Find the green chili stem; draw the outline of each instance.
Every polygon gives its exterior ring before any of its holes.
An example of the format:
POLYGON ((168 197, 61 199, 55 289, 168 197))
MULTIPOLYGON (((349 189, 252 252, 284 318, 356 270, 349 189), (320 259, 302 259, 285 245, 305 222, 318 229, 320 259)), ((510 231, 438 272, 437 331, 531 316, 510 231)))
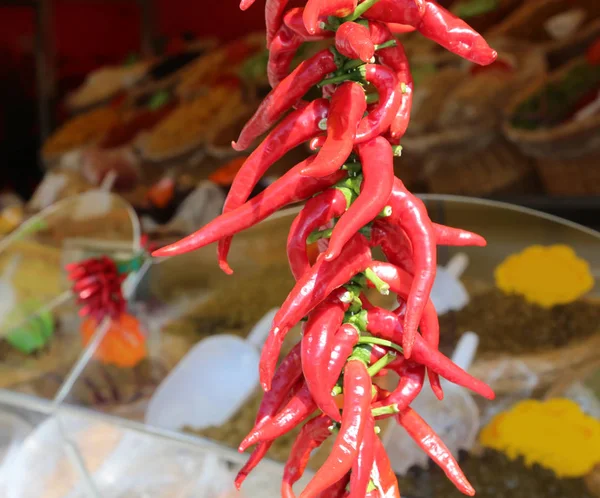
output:
POLYGON ((332 394, 333 397, 340 395, 343 391, 342 387, 336 385, 333 389, 331 394, 332 394))
POLYGON ((396 46, 397 42, 395 39, 391 39, 379 45, 375 45, 375 49, 376 51, 381 50, 387 48, 396 46))
POLYGON ((378 373, 395 360, 397 355, 395 351, 389 351, 389 352, 368 368, 369 375, 372 377, 378 373))
POLYGON ((404 353, 402 347, 388 340, 370 336, 361 336, 358 341, 359 344, 374 344, 389 348, 394 350, 402 354, 404 353))
POLYGON ((375 287, 380 294, 385 295, 389 295, 390 286, 379 277, 376 274, 371 268, 367 268, 364 273, 367 279, 372 282, 375 287))
POLYGON ((380 212, 379 216, 385 218, 391 216, 393 211, 391 206, 387 205, 389 206, 385 206, 384 209, 380 212))
POLYGON ((392 147, 394 157, 400 157, 402 154, 403 147, 401 145, 397 145, 392 147))
POLYGON ((347 62, 342 66, 341 71, 347 72, 357 68, 364 65, 366 63, 358 59, 354 59, 356 60, 351 60, 347 62))
POLYGON ((314 243, 321 239, 326 238, 330 238, 332 234, 333 230, 333 228, 329 228, 324 230, 311 233, 307 239, 307 243, 310 244, 314 243))
POLYGON ((393 405, 386 406, 373 409, 372 412, 373 417, 377 417, 387 415, 392 415, 398 413, 399 413, 398 405, 397 404, 393 404, 393 405))
POLYGON ((366 100, 367 104, 371 104, 375 103, 379 101, 379 94, 377 93, 371 93, 367 95, 366 96, 366 100))
POLYGON ((379 0, 366 0, 357 7, 354 12, 350 15, 342 19, 345 22, 350 21, 354 21, 360 17, 375 4, 379 0))
POLYGON ((355 81, 359 80, 363 77, 361 73, 357 71, 357 72, 346 73, 334 76, 330 78, 322 80, 321 82, 317 84, 317 87, 320 88, 330 84, 336 84, 341 83, 347 81, 355 81))

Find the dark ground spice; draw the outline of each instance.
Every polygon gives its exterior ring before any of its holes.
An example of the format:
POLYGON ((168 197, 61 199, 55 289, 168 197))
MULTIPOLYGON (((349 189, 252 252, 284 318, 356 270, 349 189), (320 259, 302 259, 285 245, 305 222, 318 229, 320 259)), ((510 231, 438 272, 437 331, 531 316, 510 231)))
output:
MULTIPOLYGON (((530 468, 525 467, 522 457, 512 462, 503 453, 487 450, 480 458, 463 454, 460 460, 462 469, 476 490, 477 498, 594 498, 588 490, 583 479, 560 479, 551 471, 536 465, 530 468)), ((398 478, 403 498, 459 498, 464 496, 458 491, 437 466, 432 464, 428 470, 412 469, 406 477, 398 478)))
POLYGON ((441 348, 446 353, 451 353, 459 337, 466 331, 476 331, 480 336, 480 353, 523 354, 537 352, 565 346, 575 340, 587 338, 600 329, 600 303, 582 300, 566 305, 559 305, 548 309, 529 303, 519 296, 507 295, 495 289, 472 296, 470 303, 460 311, 448 313, 440 317, 441 335, 441 348))

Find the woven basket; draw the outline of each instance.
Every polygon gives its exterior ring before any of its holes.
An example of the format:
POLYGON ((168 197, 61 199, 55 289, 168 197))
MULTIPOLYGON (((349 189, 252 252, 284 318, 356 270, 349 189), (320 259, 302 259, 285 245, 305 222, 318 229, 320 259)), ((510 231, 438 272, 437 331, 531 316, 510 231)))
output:
POLYGON ((600 17, 600 2, 596 0, 530 0, 523 3, 522 7, 514 12, 502 22, 491 29, 486 34, 486 38, 503 37, 522 40, 551 45, 556 43, 546 30, 546 22, 554 16, 573 9, 583 9, 586 15, 584 25, 600 17))
POLYGON ((559 195, 583 195, 600 193, 600 164, 597 159, 600 151, 600 114, 595 114, 584 120, 572 121, 550 128, 535 130, 526 130, 513 127, 510 122, 510 118, 519 104, 528 99, 548 83, 559 80, 574 67, 583 62, 584 58, 578 58, 545 78, 540 78, 520 93, 509 107, 503 127, 506 137, 515 144, 528 156, 535 158, 535 165, 548 193, 559 195))

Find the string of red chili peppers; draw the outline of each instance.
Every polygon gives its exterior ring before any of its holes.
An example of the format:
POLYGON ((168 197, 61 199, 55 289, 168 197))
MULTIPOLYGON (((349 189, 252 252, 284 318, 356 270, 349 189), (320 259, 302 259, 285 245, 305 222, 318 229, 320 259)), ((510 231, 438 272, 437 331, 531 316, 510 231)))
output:
MULTIPOLYGON (((297 282, 277 314, 260 359, 260 379, 265 392, 254 427, 240 446, 240 452, 257 445, 235 482, 238 487, 266 454, 275 439, 304 423, 284 470, 282 496, 293 497, 292 485, 302 476, 311 453, 330 436, 336 437, 331 454, 300 497, 399 497, 398 485, 375 426, 377 421, 392 416, 465 494, 474 495, 473 489, 443 442, 410 406, 423 387, 426 372, 435 395, 443 398, 439 375, 492 400, 494 394, 488 386, 466 373, 438 351, 439 322, 429 296, 435 278, 437 245, 484 246, 486 241, 476 234, 432 223, 423 203, 406 189, 393 172, 393 157, 401 152, 398 144, 409 123, 413 85, 405 50, 391 33, 415 30, 474 63, 490 64, 497 55, 472 28, 430 0, 338 0, 308 0, 305 7, 286 10, 288 0, 266 0, 267 43, 270 50, 268 73, 273 88, 233 145, 238 151, 248 148, 256 138, 273 128, 240 169, 225 203, 224 213, 194 234, 153 254, 157 256, 179 255, 218 241, 219 266, 230 274, 227 256, 233 235, 260 222, 286 205, 309 199, 292 224, 288 240, 288 259, 297 282), (251 192, 270 166, 292 149, 308 141, 316 154, 299 164, 257 196, 249 200, 251 192), (336 46, 321 51, 289 73, 290 64, 301 43, 334 37, 336 46), (397 294, 400 306, 392 312, 371 305, 363 294, 368 287, 397 294), (288 331, 303 319, 303 339, 276 367, 282 343, 288 331), (372 383, 372 378, 390 371, 399 374, 399 383, 391 393, 372 383), (319 241, 321 252, 314 265, 309 262, 307 243, 319 241), (323 90, 323 98, 308 103, 301 99, 315 85, 323 90), (388 262, 373 261, 371 248, 380 246, 388 262), (341 413, 334 397, 344 394, 341 413)), ((242 0, 241 9, 248 9, 255 0, 242 0)))

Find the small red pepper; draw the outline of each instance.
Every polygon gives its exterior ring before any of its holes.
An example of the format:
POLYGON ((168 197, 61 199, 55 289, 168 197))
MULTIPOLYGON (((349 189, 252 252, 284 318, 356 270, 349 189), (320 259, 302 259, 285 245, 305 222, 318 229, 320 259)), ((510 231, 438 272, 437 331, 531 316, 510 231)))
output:
POLYGON ((385 66, 373 64, 369 64, 365 66, 365 79, 375 87, 379 95, 379 100, 377 104, 360 123, 356 134, 355 143, 362 143, 382 134, 390 128, 397 114, 403 99, 403 94, 398 91, 399 84, 397 75, 394 71, 385 66))
POLYGON ((421 365, 410 362, 404 362, 395 370, 400 377, 399 383, 393 391, 383 401, 379 401, 374 404, 372 408, 377 408, 383 406, 397 405, 399 410, 401 411, 408 407, 416 398, 420 393, 424 384, 425 374, 425 368, 421 365))
POLYGON ((433 227, 435 234, 437 245, 454 246, 470 246, 485 247, 487 244, 486 239, 477 234, 464 230, 434 223, 433 227))
POLYGON ((398 482, 395 474, 392 469, 390 461, 386 451, 380 439, 378 437, 374 438, 375 454, 375 463, 373 473, 376 488, 366 494, 364 498, 400 498, 400 492, 398 482))
POLYGON ((267 42, 267 48, 271 48, 272 42, 282 25, 282 19, 289 0, 266 0, 265 7, 265 18, 267 42))
POLYGON ((411 194, 397 177, 388 202, 392 209, 392 214, 387 218, 388 222, 402 228, 410 240, 413 250, 415 275, 407 301, 408 310, 405 319, 405 332, 403 345, 405 357, 410 358, 412 346, 423 311, 426 305, 435 279, 437 255, 435 236, 426 208, 421 200, 411 194))
POLYGON ((416 26, 420 24, 426 8, 426 0, 379 0, 363 14, 363 18, 380 21, 386 23, 396 23, 405 25, 416 26))
POLYGON ((413 26, 408 25, 404 24, 392 23, 387 23, 387 25, 392 33, 399 34, 414 32, 417 29, 413 26))
POLYGON ((358 331, 352 324, 343 324, 338 330, 335 335, 332 351, 329 361, 328 370, 328 382, 329 390, 331 391, 340 378, 344 367, 347 360, 352 353, 354 348, 358 342, 359 336, 358 331))
MULTIPOLYGON (((308 32, 305 26, 303 18, 304 8, 292 8, 285 13, 284 20, 285 25, 299 36, 304 41, 317 41, 328 38, 335 37, 335 32, 323 29, 320 27, 312 34, 308 32)), ((321 19, 326 22, 326 16, 321 19)))
POLYGON ((298 49, 302 45, 303 39, 285 25, 282 25, 273 37, 270 45, 269 58, 267 68, 268 81, 272 88, 276 88, 282 80, 283 80, 290 74, 290 67, 298 49))
POLYGON ((309 460, 312 452, 319 447, 332 434, 330 429, 332 422, 326 415, 319 415, 306 423, 301 430, 294 442, 290 451, 290 455, 284 467, 283 478, 281 490, 282 498, 295 498, 292 487, 303 475, 309 460))
POLYGON ((259 369, 262 387, 266 392, 270 389, 274 368, 278 358, 282 343, 288 331, 305 316, 328 297, 333 291, 346 283, 359 273, 365 270, 371 262, 371 252, 366 238, 358 232, 347 244, 339 258, 333 261, 326 261, 322 253, 311 269, 304 274, 294 287, 275 316, 272 328, 262 351, 259 369))
POLYGON ((334 55, 329 49, 321 51, 311 58, 303 62, 275 88, 268 95, 262 102, 254 115, 244 127, 237 142, 232 143, 234 149, 239 151, 247 149, 255 139, 269 129, 290 109, 302 98, 311 87, 319 82, 328 74, 336 70, 337 66, 335 62, 334 55))
POLYGON ((333 484, 326 489, 320 493, 314 498, 343 498, 346 494, 346 489, 350 479, 350 477, 347 473, 341 480, 333 484))
POLYGON ((402 229, 398 227, 388 224, 383 218, 375 221, 372 228, 371 237, 371 243, 373 247, 380 246, 385 256, 389 263, 404 270, 414 276, 414 264, 412 256, 412 247, 410 241, 402 229))
POLYGON ((371 39, 370 29, 365 26, 354 22, 345 22, 337 30, 335 38, 335 44, 336 48, 341 54, 350 59, 358 59, 368 63, 373 57, 375 53, 375 47, 371 39))
POLYGON ((357 0, 308 0, 305 7, 303 17, 305 26, 309 33, 314 34, 319 28, 319 22, 320 18, 329 16, 340 17, 344 17, 353 13, 357 5, 357 0))
POLYGON ((317 160, 302 172, 307 176, 325 176, 340 169, 352 151, 354 141, 356 136, 357 128, 366 110, 366 100, 362 86, 355 82, 348 81, 338 86, 332 98, 327 125, 327 138, 317 155, 317 160))
POLYGON ((371 472, 374 464, 375 456, 375 446, 374 439, 376 438, 375 431, 375 421, 371 413, 365 413, 365 420, 364 435, 359 447, 357 457, 353 464, 350 479, 350 498, 362 498, 367 494, 367 490, 371 479, 371 472))
POLYGON ((313 498, 321 492, 342 479, 351 469, 358 454, 359 448, 364 436, 371 403, 371 379, 365 364, 358 360, 349 360, 344 370, 344 399, 342 423, 332 451, 324 464, 318 471, 301 494, 299 498, 313 498))
POLYGON ((345 212, 347 205, 347 201, 345 196, 340 189, 331 188, 308 200, 305 205, 292 224, 289 234, 287 244, 287 254, 291 270, 296 280, 299 280, 310 267, 310 264, 307 252, 307 239, 311 233, 327 223, 332 219, 340 216, 345 212))
POLYGON ((271 441, 289 432, 306 420, 317 408, 315 403, 305 382, 301 380, 301 387, 285 406, 273 417, 265 420, 261 423, 257 424, 253 428, 240 444, 239 451, 243 452, 249 447, 255 444, 267 441, 271 441))
POLYGON ((339 256, 346 244, 356 232, 376 218, 385 206, 390 195, 394 183, 393 154, 391 146, 383 137, 378 137, 357 146, 358 154, 361 160, 364 179, 361 186, 361 193, 357 199, 340 219, 334 229, 330 241, 328 250, 325 256, 325 260, 333 260, 339 256))
MULTIPOLYGON (((424 365, 451 382, 471 390, 487 399, 495 399, 494 391, 485 383, 469 374, 456 365, 448 358, 438 351, 430 347, 421 336, 417 335, 414 345, 413 360, 417 363, 424 365)), ((401 320, 392 312, 375 307, 368 311, 368 331, 374 335, 396 343, 401 342, 403 337, 403 328, 401 320)))
POLYGON ((328 373, 335 335, 342 323, 345 313, 349 307, 349 303, 344 303, 335 297, 328 299, 318 306, 311 313, 305 326, 302 339, 302 369, 307 386, 318 408, 324 413, 337 422, 341 421, 339 410, 332 396, 331 391, 333 386, 329 384, 329 377, 328 373))
POLYGON ((315 158, 311 158, 297 165, 255 197, 235 210, 226 212, 213 220, 196 232, 175 243, 154 251, 152 256, 159 257, 178 255, 193 251, 205 246, 233 235, 258 223, 286 205, 301 201, 333 185, 345 176, 343 171, 339 171, 335 174, 328 177, 316 179, 304 177, 301 173, 304 167, 315 158))
POLYGON ((469 496, 475 496, 475 491, 467 479, 449 450, 440 438, 424 420, 411 408, 408 408, 396 415, 397 422, 406 430, 409 435, 445 473, 448 478, 452 481, 459 491, 469 496))

